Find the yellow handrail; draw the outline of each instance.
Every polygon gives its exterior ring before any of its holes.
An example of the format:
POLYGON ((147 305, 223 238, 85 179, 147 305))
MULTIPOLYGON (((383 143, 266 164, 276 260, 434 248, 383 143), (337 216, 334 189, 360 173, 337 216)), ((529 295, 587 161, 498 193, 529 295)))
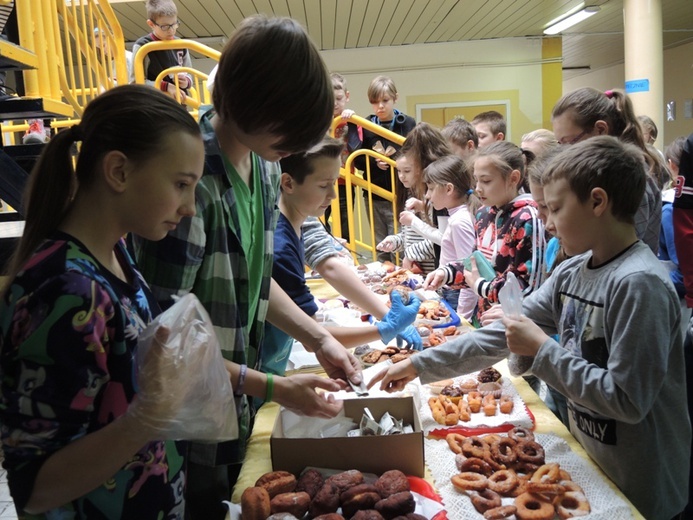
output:
MULTIPOLYGON (((164 78, 169 75, 173 76, 175 87, 180 90, 178 77, 178 73, 185 73, 192 77, 193 82, 189 89, 189 93, 186 97, 185 104, 194 109, 198 109, 202 105, 211 103, 209 92, 207 88, 207 83, 208 75, 198 70, 187 67, 174 66, 163 70, 156 78, 154 82, 155 85, 160 85, 164 78)), ((181 97, 179 92, 177 92, 175 98, 181 104, 181 97)))
POLYGON ((208 46, 192 40, 179 39, 164 41, 154 41, 141 46, 133 57, 133 63, 132 63, 135 79, 135 83, 144 84, 145 82, 144 59, 148 53, 159 50, 184 49, 190 50, 212 59, 218 62, 222 53, 208 46))

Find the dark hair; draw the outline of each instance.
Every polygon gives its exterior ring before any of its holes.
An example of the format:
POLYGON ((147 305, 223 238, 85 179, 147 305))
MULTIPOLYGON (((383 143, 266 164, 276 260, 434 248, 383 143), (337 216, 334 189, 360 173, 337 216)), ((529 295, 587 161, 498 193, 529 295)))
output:
POLYGON ((255 15, 245 19, 231 36, 221 55, 212 96, 215 109, 223 122, 232 121, 244 132, 250 134, 270 132, 283 138, 276 148, 293 153, 306 150, 321 140, 327 131, 333 118, 334 106, 333 86, 326 67, 316 47, 299 23, 291 19, 255 15))
MULTIPOLYGON (((419 171, 420 177, 418 185, 411 188, 412 195, 417 198, 422 199, 425 193, 425 185, 423 181, 423 171, 429 164, 443 156, 453 154, 447 141, 439 130, 426 122, 420 122, 408 133, 404 142, 400 150, 401 155, 405 155, 409 158, 413 160, 413 167, 419 171)), ((397 206, 399 210, 403 209, 407 197, 406 190, 402 189, 397 192, 397 206)))
POLYGON ((314 169, 314 160, 321 157, 332 158, 336 158, 340 157, 344 147, 343 141, 327 136, 321 142, 304 152, 296 153, 280 160, 281 172, 289 174, 298 184, 303 184, 307 176, 313 173, 314 169))
POLYGON ((474 144, 474 149, 478 148, 478 135, 473 125, 468 121, 462 117, 456 116, 444 126, 441 132, 444 137, 451 143, 461 147, 466 147, 469 140, 471 140, 474 144))
POLYGON ((531 151, 522 149, 513 143, 506 141, 497 141, 486 147, 479 148, 471 160, 473 162, 482 157, 487 157, 496 169, 500 172, 504 179, 508 177, 513 170, 518 170, 520 173, 520 178, 517 185, 518 189, 522 188, 528 190, 526 170, 535 157, 531 151))
POLYGON ((472 121, 473 125, 480 123, 488 123, 491 132, 494 136, 500 133, 506 134, 506 130, 507 128, 505 118, 499 112, 491 110, 483 112, 475 116, 472 121))
POLYGON ((201 136, 199 126, 189 113, 170 97, 155 89, 142 85, 125 85, 113 88, 95 98, 87 105, 79 125, 59 132, 47 143, 29 178, 24 197, 26 223, 23 235, 13 255, 7 274, 13 278, 41 243, 55 231, 64 219, 77 190, 88 187, 94 183, 100 170, 100 162, 106 153, 115 150, 120 151, 136 164, 150 159, 155 152, 163 147, 167 138, 175 131, 186 132, 194 136, 201 136), (71 151, 76 140, 82 142, 76 164, 74 169, 71 151))
POLYGON ((424 182, 428 185, 434 184, 441 185, 451 184, 459 197, 467 197, 466 202, 469 211, 471 215, 475 215, 481 204, 473 191, 475 183, 472 173, 467 166, 466 162, 456 155, 448 155, 438 159, 427 166, 424 170, 424 182))
POLYGON ((669 144, 665 150, 664 154, 666 159, 670 161, 677 166, 680 166, 680 162, 683 152, 684 146, 686 142, 686 136, 678 136, 673 142, 669 144))
POLYGON ((612 136, 598 136, 578 143, 563 150, 550 162, 544 174, 544 186, 559 179, 565 179, 569 184, 570 188, 581 202, 586 202, 594 188, 602 188, 607 194, 611 203, 611 211, 616 219, 633 224, 635 215, 644 195, 646 184, 646 174, 641 151, 634 145, 623 142, 612 136), (623 178, 628 178, 630 182, 623 182, 623 178))

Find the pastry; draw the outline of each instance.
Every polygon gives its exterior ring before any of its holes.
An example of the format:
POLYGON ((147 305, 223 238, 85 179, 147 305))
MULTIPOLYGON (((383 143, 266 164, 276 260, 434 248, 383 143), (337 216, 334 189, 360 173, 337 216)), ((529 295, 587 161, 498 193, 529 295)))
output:
POLYGON ((248 487, 243 491, 241 498, 241 520, 266 520, 270 513, 270 498, 266 489, 262 487, 248 487))

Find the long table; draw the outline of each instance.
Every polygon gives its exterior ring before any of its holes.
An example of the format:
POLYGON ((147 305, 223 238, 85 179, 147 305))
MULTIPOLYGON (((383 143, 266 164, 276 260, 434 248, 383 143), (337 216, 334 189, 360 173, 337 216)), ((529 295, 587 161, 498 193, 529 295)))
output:
MULTIPOLYGON (((548 408, 541 399, 521 377, 510 377, 506 362, 502 361, 495 366, 503 376, 510 379, 525 403, 529 408, 534 416, 536 423, 535 433, 550 433, 561 437, 570 447, 573 452, 587 461, 604 479, 613 490, 631 507, 633 518, 638 519, 644 518, 637 510, 589 457, 582 447, 563 424, 548 408)), ((239 503, 242 492, 247 487, 253 486, 256 480, 263 474, 272 470, 270 455, 270 436, 280 407, 273 402, 262 406, 257 414, 253 431, 249 443, 245 462, 242 469, 232 497, 232 502, 239 503)), ((427 471, 427 478, 435 487, 435 482, 427 471)))

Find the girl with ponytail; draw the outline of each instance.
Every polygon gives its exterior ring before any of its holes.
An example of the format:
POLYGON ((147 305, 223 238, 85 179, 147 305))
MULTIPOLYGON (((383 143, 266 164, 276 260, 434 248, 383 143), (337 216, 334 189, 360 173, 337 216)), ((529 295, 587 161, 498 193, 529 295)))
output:
POLYGON ((30 177, 25 203, 26 228, 10 264, 7 283, 0 302, 0 409, 1 435, 10 490, 17 510, 34 518, 183 518, 184 459, 173 441, 161 441, 160 429, 174 419, 181 393, 174 366, 163 347, 169 331, 160 328, 144 369, 135 383, 137 336, 159 311, 125 247, 122 237, 132 231, 159 241, 184 218, 195 213, 195 187, 203 172, 204 149, 198 124, 175 100, 150 87, 126 84, 103 93, 88 105, 79 124, 57 134, 46 146, 30 177), (73 165, 74 143, 81 143, 75 169, 73 165))

